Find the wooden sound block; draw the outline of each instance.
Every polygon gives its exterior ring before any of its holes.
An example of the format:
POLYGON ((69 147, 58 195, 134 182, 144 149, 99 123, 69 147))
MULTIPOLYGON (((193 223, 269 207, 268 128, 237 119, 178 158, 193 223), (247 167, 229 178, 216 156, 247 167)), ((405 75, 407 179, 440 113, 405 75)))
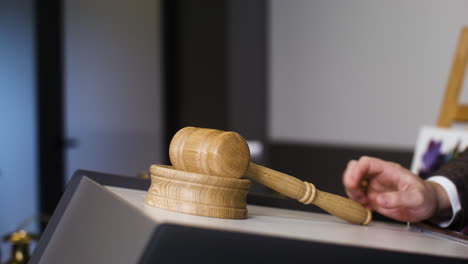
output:
POLYGON ((150 168, 151 176, 151 185, 147 193, 145 201, 147 205, 163 209, 195 215, 221 218, 232 219, 244 219, 247 217, 246 200, 247 193, 250 186, 250 181, 246 179, 242 179, 219 177, 177 170, 167 166, 152 165, 150 168))

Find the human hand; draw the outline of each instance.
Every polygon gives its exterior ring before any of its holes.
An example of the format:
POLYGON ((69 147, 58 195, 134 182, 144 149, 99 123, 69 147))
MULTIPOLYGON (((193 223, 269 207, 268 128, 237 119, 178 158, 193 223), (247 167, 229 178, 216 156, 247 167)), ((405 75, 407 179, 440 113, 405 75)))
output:
POLYGON ((343 182, 347 195, 352 199, 360 203, 369 209, 374 210, 383 215, 399 221, 414 222, 425 220, 437 215, 443 209, 451 208, 447 196, 443 188, 436 183, 425 181, 400 165, 392 162, 385 161, 380 159, 365 156, 357 160, 351 160, 343 174, 343 182), (362 182, 367 182, 367 186, 362 186, 362 182))

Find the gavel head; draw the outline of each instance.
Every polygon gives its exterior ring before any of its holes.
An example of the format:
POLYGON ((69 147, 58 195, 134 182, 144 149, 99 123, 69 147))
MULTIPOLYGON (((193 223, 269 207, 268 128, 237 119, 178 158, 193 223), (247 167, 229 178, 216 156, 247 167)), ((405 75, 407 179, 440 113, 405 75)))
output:
POLYGON ((235 132, 228 132, 219 130, 193 127, 185 127, 177 132, 174 136, 170 144, 169 151, 170 160, 175 169, 180 170, 216 176, 234 178, 239 178, 243 177, 250 163, 250 154, 248 146, 244 138, 235 132))

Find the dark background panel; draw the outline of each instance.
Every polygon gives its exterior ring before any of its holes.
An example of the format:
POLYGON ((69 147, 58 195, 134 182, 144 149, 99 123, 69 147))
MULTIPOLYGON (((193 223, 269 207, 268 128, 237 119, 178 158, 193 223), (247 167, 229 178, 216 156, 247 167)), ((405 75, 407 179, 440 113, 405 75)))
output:
POLYGON ((205 1, 187 0, 185 1, 162 1, 163 23, 163 32, 164 80, 166 92, 166 115, 168 127, 167 136, 169 140, 176 131, 185 126, 195 126, 238 131, 248 139, 264 139, 266 134, 267 68, 267 1, 246 1, 211 0, 205 1))
POLYGON ((383 148, 374 148, 354 146, 326 145, 301 143, 274 142, 269 145, 269 155, 271 167, 275 169, 315 184, 318 189, 342 195, 346 195, 342 183, 342 175, 349 161, 353 159, 356 160, 363 156, 371 156, 398 163, 407 168, 410 168, 413 152, 409 150, 394 150, 383 148))
POLYGON ((243 135, 249 140, 253 140, 266 141, 268 118, 268 78, 269 28, 268 21, 269 6, 268 1, 231 0, 229 3, 229 34, 228 38, 229 50, 229 59, 228 63, 229 71, 228 81, 229 109, 228 117, 229 123, 229 130, 233 130, 243 135))
POLYGON ((64 148, 63 91, 63 1, 59 0, 43 1, 36 0, 35 3, 36 10, 35 15, 36 37, 36 64, 37 74, 38 126, 39 190, 40 212, 47 215, 51 215, 63 192, 64 184, 64 148))
POLYGON ((162 0, 163 22, 163 64, 166 95, 166 115, 168 127, 168 138, 170 139, 175 132, 185 126, 192 126, 209 127, 226 130, 228 126, 227 114, 228 96, 227 90, 228 82, 228 69, 227 65, 228 53, 227 1, 208 0, 201 3, 195 0, 179 1, 168 1, 162 0))

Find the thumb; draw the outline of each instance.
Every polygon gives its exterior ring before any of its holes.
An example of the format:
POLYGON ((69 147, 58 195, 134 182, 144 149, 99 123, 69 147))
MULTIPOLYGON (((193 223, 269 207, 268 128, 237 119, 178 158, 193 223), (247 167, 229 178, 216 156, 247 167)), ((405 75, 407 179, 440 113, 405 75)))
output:
POLYGON ((417 205, 422 203, 423 197, 416 192, 401 192, 395 191, 397 192, 389 192, 383 193, 376 197, 376 204, 384 208, 389 209, 403 207, 413 207, 417 205))

